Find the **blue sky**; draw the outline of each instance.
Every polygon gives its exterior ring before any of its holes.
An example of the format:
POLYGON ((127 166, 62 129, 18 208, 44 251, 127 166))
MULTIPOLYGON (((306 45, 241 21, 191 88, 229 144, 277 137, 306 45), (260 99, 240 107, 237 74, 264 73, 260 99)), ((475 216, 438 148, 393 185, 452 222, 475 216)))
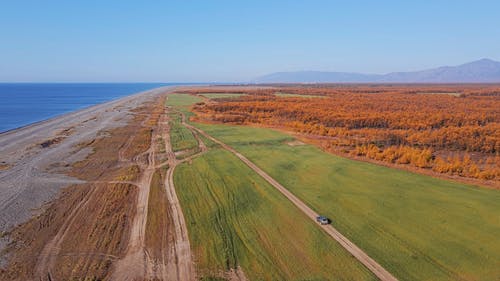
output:
POLYGON ((486 57, 500 61, 500 1, 271 1, 188 1, 55 1, 2 1, 0 8, 0 81, 7 82, 110 82, 158 81, 167 82, 227 82, 246 81, 260 75, 278 71, 315 70, 378 73, 416 70, 444 65, 454 65, 486 57))

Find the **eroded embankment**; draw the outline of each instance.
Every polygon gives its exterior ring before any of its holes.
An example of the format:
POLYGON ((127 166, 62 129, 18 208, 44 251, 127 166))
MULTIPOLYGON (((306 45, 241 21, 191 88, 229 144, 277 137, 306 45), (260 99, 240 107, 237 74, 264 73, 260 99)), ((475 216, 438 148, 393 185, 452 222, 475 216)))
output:
MULTIPOLYGON (((155 100, 127 113, 132 116, 125 125, 117 128, 107 129, 103 128, 96 137, 79 144, 74 150, 78 151, 92 149, 92 153, 84 160, 63 169, 67 175, 83 180, 85 184, 77 184, 65 188, 54 201, 37 216, 15 228, 10 235, 11 242, 6 249, 10 262, 0 273, 0 280, 64 280, 79 279, 100 280, 108 277, 115 261, 124 255, 127 250, 132 221, 135 216, 139 181, 149 160, 146 152, 151 144, 152 131, 158 119, 158 112, 153 109, 160 103, 155 100)), ((55 146, 65 144, 63 139, 61 144, 56 142, 55 146)))

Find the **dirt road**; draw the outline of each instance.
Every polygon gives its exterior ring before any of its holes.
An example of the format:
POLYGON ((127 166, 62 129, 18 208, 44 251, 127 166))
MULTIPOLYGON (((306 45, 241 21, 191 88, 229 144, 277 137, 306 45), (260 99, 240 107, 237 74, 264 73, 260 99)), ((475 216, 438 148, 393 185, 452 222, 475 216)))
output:
POLYGON ((167 269, 169 274, 165 280, 195 280, 195 273, 185 219, 176 193, 173 178, 175 168, 181 161, 177 160, 171 146, 169 135, 167 134, 165 138, 165 149, 167 153, 169 161, 169 167, 166 174, 165 185, 167 197, 174 224, 174 244, 171 253, 175 256, 168 259, 169 263, 167 269))
MULTIPOLYGON (((156 260, 151 259, 146 249, 146 235, 147 227, 149 198, 153 176, 158 167, 165 163, 156 164, 156 149, 158 145, 157 141, 160 137, 164 137, 161 122, 158 125, 151 127, 152 132, 151 139, 148 150, 142 154, 134 157, 131 161, 139 166, 142 172, 140 178, 135 184, 138 188, 138 196, 136 204, 136 212, 133 220, 129 239, 125 256, 116 262, 113 272, 110 280, 158 280, 158 272, 165 276, 167 273, 165 262, 158 264, 156 260)), ((130 161, 124 155, 123 151, 132 144, 130 138, 119 153, 119 157, 120 161, 125 162, 130 161)), ((142 123, 143 128, 147 124, 152 116, 151 116, 142 123)), ((160 280, 167 280, 164 277, 160 280)))
MULTIPOLYGON (((125 257, 117 262, 110 280, 141 280, 186 281, 195 280, 195 272, 186 224, 175 189, 173 181, 174 168, 180 163, 188 159, 177 160, 170 143, 168 111, 160 117, 157 125, 154 129, 150 147, 147 153, 148 162, 146 167, 141 167, 144 171, 137 185, 139 189, 139 195, 130 238, 125 257), (164 184, 167 198, 167 207, 172 217, 172 223, 167 226, 173 228, 163 234, 172 236, 166 239, 171 242, 161 250, 161 257, 152 257, 146 249, 145 239, 146 235, 146 227, 148 216, 148 200, 154 172, 164 165, 168 165, 164 184), (155 164, 157 143, 158 139, 163 139, 165 146, 165 152, 168 162, 155 164)), ((203 143, 199 143, 201 153, 206 149, 203 143)), ((199 155, 199 153, 192 156, 193 157, 199 155)))
MULTIPOLYGON (((195 130, 191 130, 198 143, 198 152, 188 157, 181 160, 177 159, 171 145, 169 132, 170 128, 168 124, 168 115, 170 108, 167 108, 163 120, 160 120, 160 124, 165 145, 165 149, 168 160, 168 167, 164 184, 166 189, 168 204, 172 215, 174 226, 174 243, 169 252, 167 267, 168 274, 162 280, 172 280, 183 281, 196 280, 196 278, 194 266, 186 223, 176 192, 173 179, 174 171, 178 164, 188 161, 199 156, 207 151, 207 147, 201 139, 195 130)), ((184 115, 182 115, 182 123, 186 126, 184 115)))
MULTIPOLYGON (((209 139, 217 143, 235 155, 248 166, 257 173, 278 190, 311 219, 316 222, 317 213, 314 211, 303 202, 265 172, 260 168, 240 153, 224 143, 214 138, 202 130, 188 124, 184 124, 189 128, 198 132, 209 139)), ((374 260, 353 243, 350 241, 331 225, 321 226, 317 225, 321 228, 341 245, 367 268, 377 276, 380 280, 387 281, 396 281, 397 279, 374 260)))

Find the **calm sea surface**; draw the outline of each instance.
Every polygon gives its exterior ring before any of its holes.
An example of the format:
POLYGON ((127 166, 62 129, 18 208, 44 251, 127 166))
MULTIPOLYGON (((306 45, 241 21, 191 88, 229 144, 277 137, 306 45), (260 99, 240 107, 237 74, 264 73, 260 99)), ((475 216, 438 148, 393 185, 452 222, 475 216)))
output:
POLYGON ((32 83, 0 83, 0 132, 2 132, 24 126, 34 122, 40 121, 73 111, 143 91, 163 86, 174 85, 179 84, 141 83, 86 83, 82 84, 72 83, 44 84, 32 83))

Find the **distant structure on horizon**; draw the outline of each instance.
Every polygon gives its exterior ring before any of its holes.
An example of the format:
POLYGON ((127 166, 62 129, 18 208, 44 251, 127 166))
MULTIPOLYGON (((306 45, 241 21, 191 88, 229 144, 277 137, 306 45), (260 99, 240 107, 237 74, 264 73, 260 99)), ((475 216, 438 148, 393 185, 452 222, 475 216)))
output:
POLYGON ((251 83, 500 83, 500 62, 489 59, 482 59, 480 60, 456 66, 445 66, 426 70, 411 72, 396 72, 385 74, 371 74, 340 72, 306 71, 284 72, 279 72, 266 75, 257 78, 251 83))

